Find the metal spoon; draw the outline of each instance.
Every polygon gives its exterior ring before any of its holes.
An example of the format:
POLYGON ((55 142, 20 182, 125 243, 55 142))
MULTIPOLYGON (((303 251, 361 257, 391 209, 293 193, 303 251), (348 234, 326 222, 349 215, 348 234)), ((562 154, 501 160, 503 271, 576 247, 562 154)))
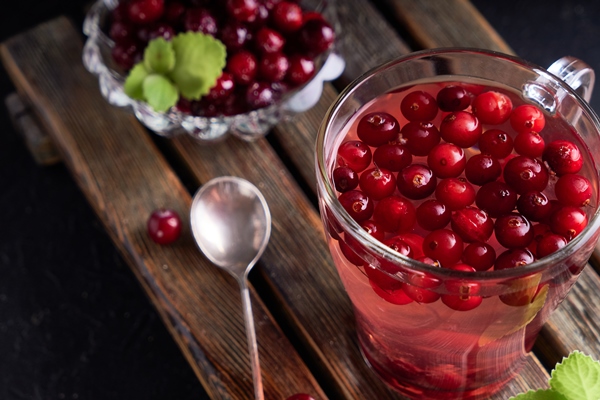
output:
POLYGON ((191 207, 191 225, 194 237, 201 251, 215 264, 235 277, 240 287, 254 385, 255 399, 263 400, 263 391, 254 323, 247 281, 248 274, 262 254, 269 240, 271 228, 271 218, 268 206, 262 194, 252 183, 237 177, 219 177, 211 180, 202 186, 195 195, 191 207))

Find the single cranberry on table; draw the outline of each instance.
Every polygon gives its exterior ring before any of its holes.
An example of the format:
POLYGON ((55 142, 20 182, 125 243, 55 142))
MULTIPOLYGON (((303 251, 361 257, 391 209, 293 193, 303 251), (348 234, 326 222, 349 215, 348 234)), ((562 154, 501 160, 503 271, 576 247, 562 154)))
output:
POLYGON ((151 239, 158 244, 164 245, 172 243, 179 238, 181 231, 181 220, 177 212, 163 207, 152 212, 147 222, 147 231, 151 239))

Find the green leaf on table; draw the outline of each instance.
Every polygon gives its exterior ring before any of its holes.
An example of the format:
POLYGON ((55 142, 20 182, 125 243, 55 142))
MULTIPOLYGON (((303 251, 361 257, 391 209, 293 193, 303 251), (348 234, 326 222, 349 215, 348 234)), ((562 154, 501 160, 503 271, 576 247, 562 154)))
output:
POLYGON ((147 76, 143 83, 143 88, 144 96, 149 105, 157 112, 163 112, 175 105, 179 97, 177 88, 164 76, 156 74, 152 74, 147 76))
POLYGON ((176 59, 174 68, 168 75, 177 86, 181 94, 185 97, 192 100, 198 100, 202 96, 208 93, 216 82, 217 78, 221 75, 226 62, 226 48, 221 42, 211 36, 196 32, 179 33, 172 41, 176 59))
POLYGON ((549 382, 552 389, 561 393, 570 400, 596 400, 600 399, 600 363, 592 358, 578 351, 574 351, 570 355, 557 365, 553 371, 549 382))
POLYGON ((144 52, 144 65, 149 72, 154 72, 160 74, 166 74, 174 68, 176 60, 172 43, 160 37, 150 41, 144 52))
POLYGON ((124 86, 124 91, 126 95, 133 99, 145 101, 143 86, 143 82, 149 74, 142 62, 140 62, 133 67, 130 71, 125 81, 124 86))
POLYGON ((510 397, 509 400, 569 400, 562 394, 552 389, 541 389, 536 391, 530 390, 526 393, 522 393, 516 396, 510 397))

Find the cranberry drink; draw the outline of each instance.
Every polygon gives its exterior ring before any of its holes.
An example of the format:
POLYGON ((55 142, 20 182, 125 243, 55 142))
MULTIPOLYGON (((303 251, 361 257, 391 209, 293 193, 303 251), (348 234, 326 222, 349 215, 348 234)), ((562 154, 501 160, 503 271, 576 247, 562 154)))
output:
POLYGON ((540 260, 550 259, 579 235, 595 212, 598 199, 595 165, 586 146, 562 116, 549 114, 525 100, 515 91, 480 80, 445 80, 417 83, 386 93, 365 105, 349 120, 338 138, 335 160, 329 177, 342 207, 371 237, 397 253, 424 264, 408 261, 406 267, 369 249, 332 219, 323 218, 329 229, 329 245, 336 267, 355 308, 360 346, 367 362, 388 384, 412 398, 485 398, 501 388, 521 367, 544 321, 566 295, 586 261, 568 258, 569 267, 550 275, 538 269, 512 278, 485 282, 485 274, 512 273, 540 260))

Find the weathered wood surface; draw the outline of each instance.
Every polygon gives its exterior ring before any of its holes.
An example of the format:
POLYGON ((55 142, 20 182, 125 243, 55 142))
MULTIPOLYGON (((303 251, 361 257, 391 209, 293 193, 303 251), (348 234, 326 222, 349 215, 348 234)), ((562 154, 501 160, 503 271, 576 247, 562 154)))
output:
MULTIPOLYGON (((132 116, 109 105, 100 95, 96 79, 84 69, 81 63, 82 45, 79 34, 68 20, 61 18, 41 25, 33 30, 5 42, 0 49, 4 63, 19 92, 27 98, 60 150, 64 160, 113 239, 140 279, 209 394, 216 399, 249 398, 253 391, 238 286, 232 278, 212 265, 200 255, 191 236, 188 217, 191 197, 150 139, 147 133, 132 116), (150 241, 145 228, 147 217, 155 208, 168 207, 179 212, 185 227, 181 239, 172 246, 159 246, 150 241)), ((280 399, 298 392, 317 393, 319 397, 326 398, 312 375, 253 290, 252 296, 267 398, 280 399)))

